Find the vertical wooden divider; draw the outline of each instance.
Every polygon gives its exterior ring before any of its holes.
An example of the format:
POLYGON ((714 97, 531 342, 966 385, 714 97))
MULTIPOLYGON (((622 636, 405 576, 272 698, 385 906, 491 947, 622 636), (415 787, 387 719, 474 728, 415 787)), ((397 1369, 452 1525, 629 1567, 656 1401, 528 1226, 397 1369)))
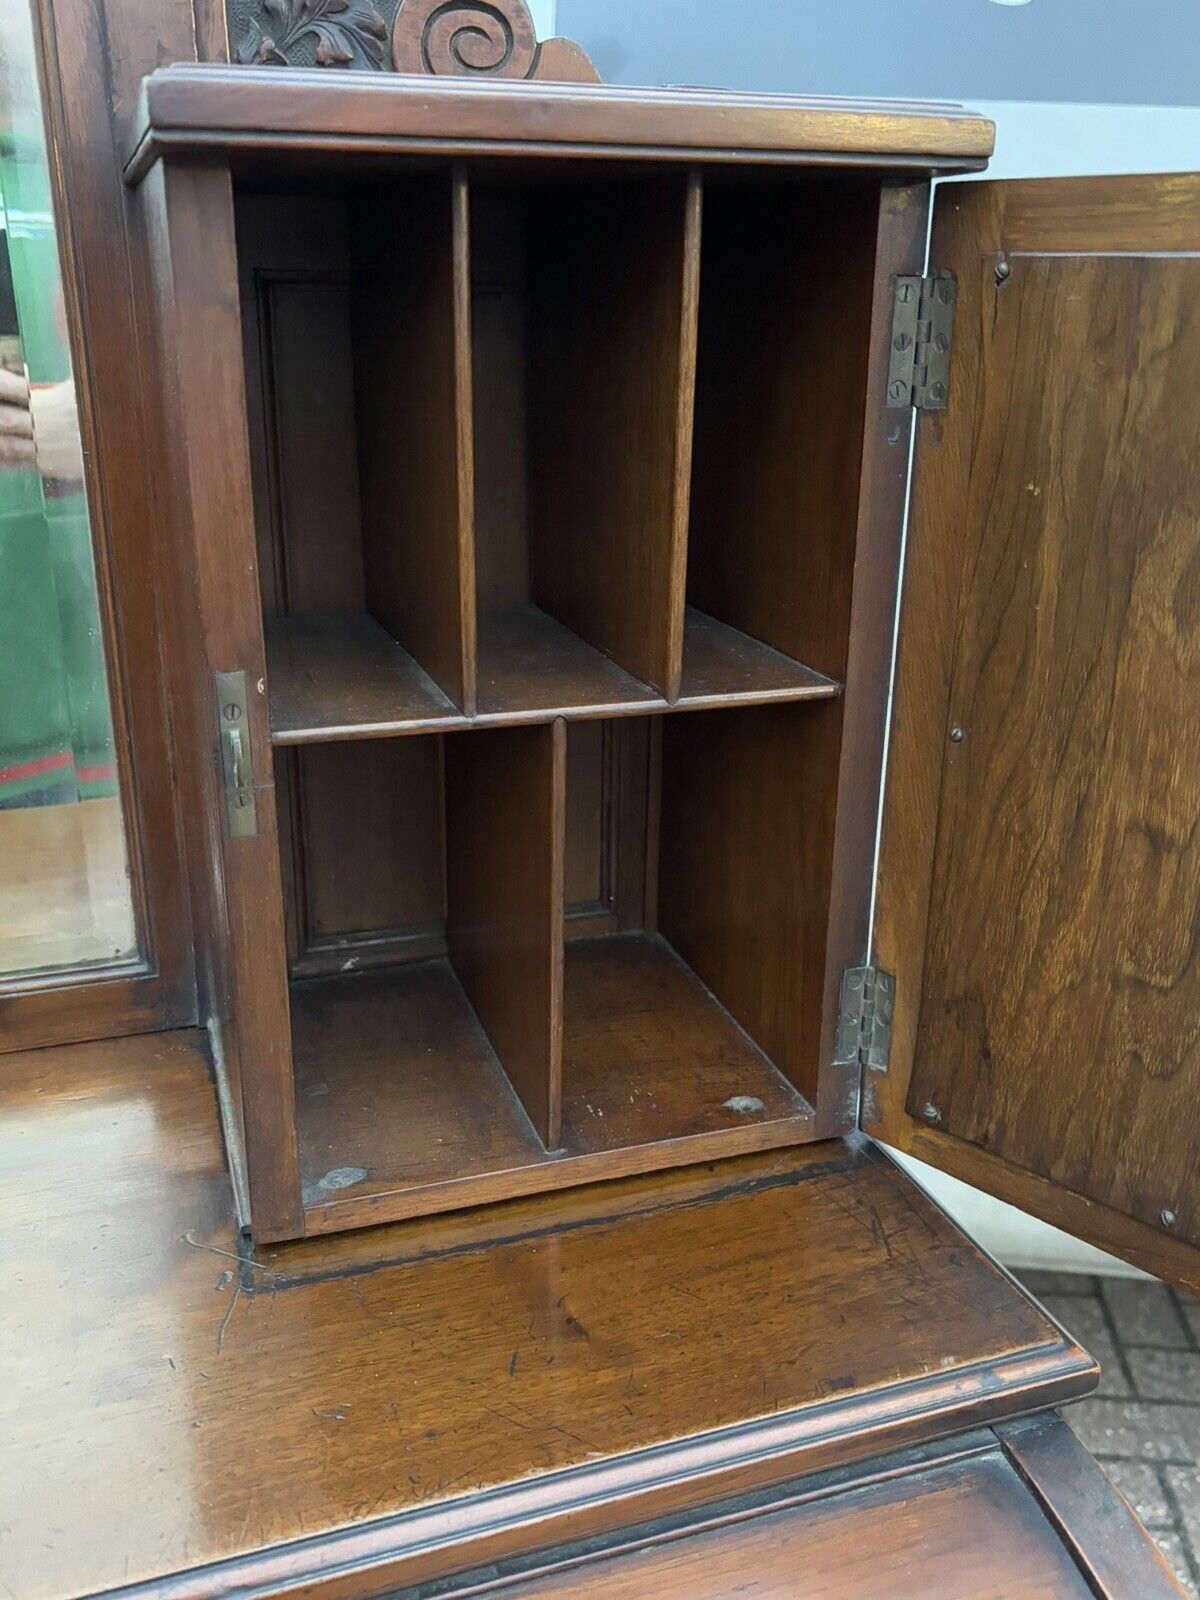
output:
POLYGON ((357 428, 367 608, 467 715, 475 715, 477 671, 470 320, 469 194, 466 170, 457 164, 452 170, 373 189, 356 211, 351 239, 354 259, 354 354, 357 428))
POLYGON ((531 274, 530 535, 533 598, 540 606, 669 700, 677 698, 681 683, 700 251, 701 182, 693 172, 614 186, 595 179, 570 190, 557 207, 542 203, 531 212, 529 245, 531 274))
POLYGON ((552 723, 446 735, 444 740, 448 882, 448 941, 451 960, 464 989, 534 1127, 548 1149, 558 1148, 561 1126, 563 1006, 566 725, 561 717, 552 723))

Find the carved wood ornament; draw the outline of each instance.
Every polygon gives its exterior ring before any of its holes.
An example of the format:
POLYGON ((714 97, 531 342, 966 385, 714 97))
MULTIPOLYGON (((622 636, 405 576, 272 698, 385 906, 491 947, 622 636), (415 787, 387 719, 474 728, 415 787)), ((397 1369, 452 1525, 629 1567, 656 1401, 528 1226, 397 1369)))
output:
POLYGON ((539 44, 526 0, 400 0, 390 24, 390 55, 386 0, 381 9, 371 0, 252 0, 250 11, 240 10, 241 30, 235 56, 237 64, 334 67, 382 70, 410 74, 598 83, 599 77, 586 53, 570 40, 557 37, 539 44))

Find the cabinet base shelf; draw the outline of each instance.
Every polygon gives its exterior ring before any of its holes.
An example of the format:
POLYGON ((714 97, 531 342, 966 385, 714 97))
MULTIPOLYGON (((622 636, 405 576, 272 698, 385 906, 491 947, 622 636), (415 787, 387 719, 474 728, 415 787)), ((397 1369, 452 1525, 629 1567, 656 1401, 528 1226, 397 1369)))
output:
POLYGON ((661 938, 641 932, 578 941, 567 949, 562 1149, 547 1152, 529 1122, 447 959, 428 961, 358 976, 297 982, 291 987, 298 1120, 307 1232, 316 1233, 414 1216, 807 1141, 813 1137, 813 1112, 661 938))

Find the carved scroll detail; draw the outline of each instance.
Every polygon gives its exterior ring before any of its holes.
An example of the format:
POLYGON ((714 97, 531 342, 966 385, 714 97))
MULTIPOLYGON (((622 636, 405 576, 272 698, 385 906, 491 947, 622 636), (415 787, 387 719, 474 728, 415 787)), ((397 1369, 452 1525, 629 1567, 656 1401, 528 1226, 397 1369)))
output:
POLYGON ((600 78, 582 48, 567 39, 555 38, 539 44, 525 0, 357 0, 227 0, 230 35, 240 40, 233 59, 239 64, 389 69, 408 74, 597 82, 600 78), (390 27, 390 60, 387 47, 390 27))
POLYGON ((484 75, 522 79, 533 75, 539 50, 531 16, 523 0, 506 0, 502 6, 482 0, 401 0, 392 29, 392 58, 397 72, 463 76, 484 75))

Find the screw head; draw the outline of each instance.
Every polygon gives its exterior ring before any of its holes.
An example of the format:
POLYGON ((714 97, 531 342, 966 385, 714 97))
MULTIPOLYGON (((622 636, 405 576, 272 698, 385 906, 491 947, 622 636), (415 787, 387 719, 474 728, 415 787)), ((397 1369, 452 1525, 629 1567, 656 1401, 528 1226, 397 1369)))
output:
POLYGON ((922 1114, 926 1120, 936 1123, 941 1122, 941 1114, 939 1109, 932 1103, 927 1103, 922 1110, 922 1114))
POLYGON ((241 717, 242 713, 241 707, 235 703, 229 703, 224 708, 224 714, 227 720, 234 722, 238 721, 241 717))
POLYGON ((939 381, 930 385, 928 392, 930 399, 939 402, 944 400, 946 396, 946 389, 944 384, 939 381))
POLYGON ((908 349, 913 342, 912 336, 905 332, 900 332, 895 338, 893 342, 893 347, 898 351, 904 351, 908 349))
POLYGON ((1164 1208, 1160 1214, 1162 1224, 1166 1227, 1172 1227, 1176 1221, 1176 1213, 1172 1210, 1168 1208, 1164 1208))
POLYGON ((952 280, 945 278, 939 278, 936 283, 934 292, 937 299, 947 305, 954 297, 954 286, 952 280))
POLYGON ((901 379, 896 379, 889 385, 889 397, 894 401, 902 401, 906 399, 908 394, 908 387, 901 379))
POLYGON ((998 285, 1007 280, 1011 274, 1011 265, 1007 260, 1003 258, 997 262, 995 269, 995 280, 998 285))
POLYGON ((903 303, 907 303, 912 300, 914 291, 912 283, 904 282, 899 285, 897 298, 903 303))
POLYGON ((962 742, 965 737, 965 731, 961 726, 955 725, 950 729, 949 738, 951 742, 957 744, 962 742))

